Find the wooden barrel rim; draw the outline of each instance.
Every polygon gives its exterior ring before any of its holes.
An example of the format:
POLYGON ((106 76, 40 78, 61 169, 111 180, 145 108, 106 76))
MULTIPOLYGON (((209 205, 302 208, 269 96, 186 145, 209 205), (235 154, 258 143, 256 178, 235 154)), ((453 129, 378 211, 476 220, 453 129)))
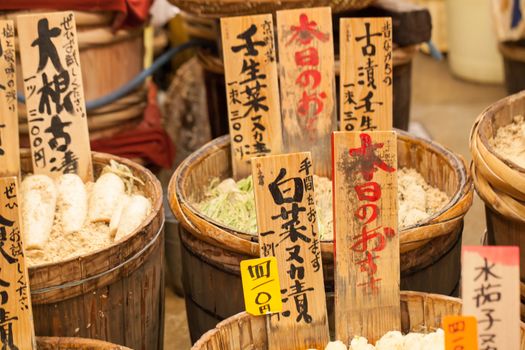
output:
POLYGON ((133 350, 126 347, 119 345, 113 344, 99 340, 91 339, 80 338, 64 337, 52 337, 38 336, 36 338, 37 346, 37 350, 43 349, 52 350, 72 350, 76 349, 80 350, 84 349, 99 350, 133 350))
POLYGON ((525 62, 525 47, 516 45, 511 45, 507 43, 501 41, 498 45, 499 50, 504 57, 505 58, 515 61, 521 62, 525 62))
MULTIPOLYGON (((142 179, 151 192, 150 198, 152 202, 152 212, 147 216, 142 225, 131 234, 123 239, 108 246, 86 254, 61 261, 29 267, 31 289, 37 291, 60 284, 86 279, 111 269, 130 259, 156 236, 159 228, 164 224, 164 213, 162 209, 162 192, 159 180, 147 169, 126 159, 116 156, 103 153, 93 152, 93 161, 100 166, 106 165, 111 159, 127 166, 142 179), (48 276, 64 271, 67 266, 68 275, 56 276, 52 278, 48 276), (91 263, 96 261, 97 264, 91 263), (58 283, 54 279, 58 279, 58 283)), ((125 271, 116 271, 111 278, 101 279, 97 285, 91 284, 92 289, 101 285, 107 285, 124 273, 130 273, 139 266, 141 262, 135 261, 136 266, 126 266, 125 271)), ((48 298, 45 294, 34 294, 33 303, 49 302, 48 298)), ((71 293, 83 294, 88 286, 79 286, 80 288, 72 288, 71 293)), ((22 151, 21 158, 27 160, 31 156, 28 149, 22 151)), ((160 244, 162 240, 155 240, 156 245, 160 244)), ((154 249, 150 247, 146 255, 154 249)))
MULTIPOLYGON (((176 193, 171 195, 177 196, 183 210, 187 214, 186 208, 191 211, 191 215, 197 216, 226 231, 231 234, 253 242, 257 242, 257 237, 249 234, 237 231, 201 213, 189 199, 185 197, 185 192, 180 179, 186 177, 191 168, 197 166, 204 161, 212 153, 214 149, 227 147, 229 143, 229 135, 224 135, 208 143, 185 159, 181 164, 174 175, 178 175, 174 183, 176 193)), ((455 171, 458 179, 458 188, 446 206, 423 222, 405 228, 406 231, 416 228, 424 227, 434 223, 433 221, 441 217, 463 197, 468 193, 472 191, 472 186, 465 167, 462 161, 450 151, 437 143, 413 136, 399 130, 395 130, 401 139, 418 141, 428 149, 445 157, 455 171)), ((466 209, 458 215, 452 218, 444 218, 444 220, 448 220, 461 217, 465 214, 466 209)), ((333 240, 323 240, 323 243, 333 243, 333 240)))

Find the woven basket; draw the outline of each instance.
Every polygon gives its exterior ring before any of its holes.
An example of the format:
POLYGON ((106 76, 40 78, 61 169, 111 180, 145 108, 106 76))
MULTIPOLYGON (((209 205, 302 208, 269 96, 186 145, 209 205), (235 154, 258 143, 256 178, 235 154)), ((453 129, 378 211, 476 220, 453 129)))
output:
POLYGON ((168 0, 174 5, 185 11, 195 15, 212 18, 216 18, 228 16, 236 16, 256 14, 273 12, 280 10, 298 8, 321 7, 326 6, 331 7, 333 13, 342 12, 348 10, 356 10, 364 8, 372 4, 376 0, 247 0, 223 0, 219 1, 215 0, 168 0))
MULTIPOLYGON (((251 349, 268 350, 266 323, 266 317, 254 317, 244 312, 229 318, 218 324, 216 328, 208 332, 193 346, 192 350, 246 350, 251 349)), ((401 292, 401 316, 402 330, 405 334, 411 331, 418 332, 433 330, 442 326, 442 318, 447 315, 459 315, 461 311, 461 300, 440 295, 411 292, 401 292)), ((525 325, 521 323, 521 339, 520 350, 525 350, 525 325)))

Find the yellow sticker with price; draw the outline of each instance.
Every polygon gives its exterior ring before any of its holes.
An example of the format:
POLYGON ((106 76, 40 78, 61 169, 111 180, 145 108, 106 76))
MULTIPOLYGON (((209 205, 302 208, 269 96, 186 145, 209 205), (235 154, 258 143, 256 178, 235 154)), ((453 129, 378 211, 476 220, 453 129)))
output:
POLYGON ((277 263, 275 256, 255 259, 245 260, 241 261, 240 265, 245 304, 246 311, 250 314, 257 316, 280 312, 282 311, 282 302, 277 263))
POLYGON ((443 327, 445 334, 445 350, 478 350, 477 320, 474 316, 445 316, 443 320, 443 327))

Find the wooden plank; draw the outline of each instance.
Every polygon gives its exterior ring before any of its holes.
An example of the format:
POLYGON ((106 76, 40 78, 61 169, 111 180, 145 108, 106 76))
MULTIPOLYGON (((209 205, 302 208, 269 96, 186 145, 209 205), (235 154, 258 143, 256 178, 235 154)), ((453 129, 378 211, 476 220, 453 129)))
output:
POLYGON ((17 93, 16 80, 16 62, 15 39, 15 30, 13 21, 8 20, 0 21, 0 176, 20 176, 20 161, 19 142, 18 121, 16 91, 17 93))
POLYGON ((519 265, 519 247, 490 246, 464 246, 462 250, 462 284, 463 314, 475 316, 478 322, 478 342, 480 349, 492 349, 497 350, 520 349, 520 288, 519 265))
POLYGON ((350 17, 388 17, 392 18, 393 32, 393 41, 397 46, 402 47, 417 45, 431 40, 432 26, 432 19, 428 9, 405 0, 376 0, 372 5, 361 10, 337 14, 334 18, 334 23, 338 23, 339 18, 350 17))
POLYGON ((323 349, 329 340, 327 313, 316 211, 314 201, 313 167, 310 152, 299 153, 252 158, 252 174, 254 182, 257 217, 261 257, 275 256, 278 262, 280 283, 282 291, 283 305, 283 312, 270 315, 268 322, 268 348, 274 350, 323 349))
POLYGON ((400 278, 399 257, 399 240, 397 218, 397 153, 396 134, 391 131, 379 131, 367 133, 347 132, 335 132, 332 139, 333 165, 334 180, 333 185, 334 200, 335 264, 335 304, 336 338, 348 344, 355 335, 366 337, 373 343, 390 330, 401 330, 400 298, 399 293, 400 278))
POLYGON ((272 154, 280 154, 282 149, 282 134, 278 86, 278 82, 273 20, 271 14, 263 15, 226 18, 221 18, 221 26, 229 125, 231 138, 233 171, 234 178, 238 179, 248 176, 251 172, 250 157, 272 154))
POLYGON ((331 172, 329 146, 331 133, 336 127, 336 119, 337 115, 335 93, 334 53, 331 14, 330 7, 277 11, 277 21, 279 60, 279 70, 283 127, 283 141, 286 152, 311 151, 316 174, 322 176, 329 176, 331 172))
POLYGON ((0 181, 0 284, 0 314, 2 329, 0 333, 0 340, 6 348, 23 350, 36 349, 32 315, 31 300, 27 267, 25 263, 23 237, 20 224, 19 201, 16 177, 2 177, 0 181))
POLYGON ((17 16, 17 24, 24 84, 34 173, 57 177, 63 173, 76 173, 85 181, 92 180, 93 174, 86 112, 79 57, 75 20, 72 12, 53 13, 17 16))
POLYGON ((358 131, 391 130, 393 122, 393 77, 392 26, 390 18, 357 18, 355 19, 342 19, 340 23, 340 49, 341 65, 340 86, 341 96, 340 100, 341 122, 341 131, 358 131))

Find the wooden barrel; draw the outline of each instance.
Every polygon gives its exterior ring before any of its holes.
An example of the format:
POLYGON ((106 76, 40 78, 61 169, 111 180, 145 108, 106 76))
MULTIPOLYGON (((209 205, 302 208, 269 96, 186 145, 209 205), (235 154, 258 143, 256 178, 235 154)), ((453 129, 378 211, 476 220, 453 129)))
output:
POLYGON ((503 57, 505 81, 506 90, 510 94, 515 94, 525 89, 525 39, 517 42, 505 42, 499 44, 499 50, 503 57))
MULTIPOLYGON (((143 28, 123 29, 114 32, 111 26, 115 14, 111 12, 92 12, 74 11, 77 25, 80 60, 84 93, 86 101, 94 100, 109 94, 129 82, 142 71, 144 64, 144 57, 145 53, 144 44, 143 28)), ((109 137, 120 132, 136 127, 142 119, 143 113, 146 106, 147 96, 145 88, 140 88, 109 105, 93 110, 88 111, 88 122, 91 139, 109 137)), ((20 125, 21 140, 27 143, 28 137, 25 105, 19 103, 20 125)), ((23 94, 23 80, 19 54, 17 50, 17 85, 19 93, 23 94)), ((0 17, 15 20, 17 15, 28 13, 28 11, 0 11, 0 17)), ((15 47, 19 50, 18 39, 15 47)), ((29 12, 47 12, 38 10, 29 12)))
MULTIPOLYGON (((143 181, 145 185, 138 188, 151 200, 153 209, 144 222, 133 234, 123 240, 108 247, 77 257, 54 263, 29 267, 29 274, 35 331, 38 336, 81 337, 99 339, 127 346, 136 350, 149 350, 162 349, 164 318, 164 236, 163 232, 164 214, 162 208, 162 192, 160 183, 150 171, 126 159, 100 153, 93 153, 94 176, 98 177, 103 167, 113 160, 128 166, 136 177, 143 181)), ((29 151, 22 152, 21 164, 24 174, 33 171, 29 151)))
MULTIPOLYGON (((224 179, 232 175, 229 137, 225 136, 212 141, 186 159, 173 175, 169 187, 169 197, 170 205, 181 225, 182 258, 183 262, 183 281, 191 336, 194 341, 217 323, 244 309, 239 267, 240 260, 259 256, 259 249, 256 236, 233 230, 205 216, 196 209, 192 202, 200 199, 212 178, 224 179)), ((460 274, 460 253, 463 216, 471 205, 473 193, 472 185, 462 159, 438 145, 398 131, 398 165, 417 169, 430 184, 444 190, 452 200, 438 213, 425 222, 405 229, 401 233, 401 287, 405 289, 439 293, 448 295, 457 294, 460 274)), ((329 298, 328 304, 332 304, 333 282, 333 241, 323 241, 321 245, 323 256, 323 265, 326 291, 329 298)))
POLYGON ((280 10, 297 8, 320 7, 326 6, 330 7, 334 13, 350 10, 356 10, 364 8, 376 1, 374 0, 274 0, 252 0, 248 1, 244 0, 168 0, 174 5, 187 12, 200 17, 217 18, 228 16, 238 16, 273 12, 280 10))
POLYGON ((43 337, 37 337, 37 348, 34 350, 132 350, 126 347, 92 339, 74 338, 43 337))
MULTIPOLYGON (((266 322, 266 317, 254 317, 244 312, 236 315, 218 324, 216 328, 208 332, 193 346, 191 350, 236 350, 249 349, 268 350, 266 322)), ((433 330, 442 327, 442 318, 447 315, 459 315, 461 311, 461 300, 454 298, 438 295, 413 292, 401 292, 401 332, 406 333, 411 331, 418 332, 425 330, 433 330)), ((520 326, 521 343, 520 350, 525 350, 525 326, 522 322, 520 326)))
POLYGON ((487 240, 489 245, 496 245, 503 246, 512 245, 520 247, 520 273, 521 281, 525 283, 525 239, 523 233, 525 229, 525 184, 525 169, 495 153, 488 141, 496 135, 497 130, 501 127, 512 123, 514 116, 522 114, 525 109, 525 91, 505 98, 488 107, 477 119, 472 129, 470 137, 470 148, 473 159, 472 174, 476 190, 485 203, 487 228, 488 235, 487 240))

